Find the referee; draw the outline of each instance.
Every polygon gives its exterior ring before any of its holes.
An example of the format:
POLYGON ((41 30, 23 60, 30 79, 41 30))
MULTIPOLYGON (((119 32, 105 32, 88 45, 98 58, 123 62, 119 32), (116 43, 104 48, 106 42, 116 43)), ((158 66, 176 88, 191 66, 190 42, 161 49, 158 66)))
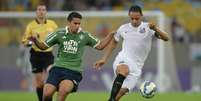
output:
POLYGON ((34 78, 36 87, 36 92, 38 97, 38 101, 42 101, 43 91, 44 81, 46 77, 47 73, 47 68, 50 67, 54 60, 54 57, 52 53, 52 47, 49 48, 45 50, 42 50, 36 47, 36 45, 29 41, 28 38, 32 36, 36 36, 39 37, 39 40, 44 41, 47 36, 54 31, 57 27, 56 23, 54 21, 46 19, 47 8, 46 10, 46 5, 42 4, 37 5, 36 14, 36 18, 27 25, 25 33, 22 39, 22 44, 27 47, 31 47, 30 54, 30 60, 32 67, 32 73, 34 74, 34 78))

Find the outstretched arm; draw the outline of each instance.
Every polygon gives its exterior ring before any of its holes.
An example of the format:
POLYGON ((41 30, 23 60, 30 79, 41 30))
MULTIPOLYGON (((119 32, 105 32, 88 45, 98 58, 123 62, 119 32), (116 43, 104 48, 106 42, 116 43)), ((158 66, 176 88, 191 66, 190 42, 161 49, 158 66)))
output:
POLYGON ((102 50, 109 44, 113 37, 115 32, 111 32, 113 33, 109 33, 105 38, 100 41, 100 42, 95 48, 99 50, 102 50))
POLYGON ((156 26, 155 24, 151 23, 149 23, 149 25, 150 29, 154 30, 157 38, 161 39, 165 41, 168 41, 169 40, 168 33, 161 30, 157 27, 156 26))
POLYGON ((35 37, 32 37, 28 38, 30 42, 33 42, 39 49, 44 50, 48 49, 49 47, 47 45, 46 46, 44 42, 39 41, 39 39, 35 37))
POLYGON ((102 58, 99 60, 95 62, 94 67, 95 68, 99 70, 100 69, 102 65, 104 65, 109 57, 112 53, 112 52, 116 47, 118 43, 118 42, 115 41, 114 36, 111 40, 111 41, 107 47, 105 52, 102 58))

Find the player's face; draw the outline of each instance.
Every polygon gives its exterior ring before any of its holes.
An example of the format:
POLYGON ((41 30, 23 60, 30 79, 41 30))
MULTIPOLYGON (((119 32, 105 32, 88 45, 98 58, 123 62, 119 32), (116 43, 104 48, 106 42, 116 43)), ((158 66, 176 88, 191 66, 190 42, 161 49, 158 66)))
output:
POLYGON ((37 7, 36 14, 39 19, 41 19, 45 18, 47 12, 46 7, 47 6, 41 5, 40 5, 37 7))
POLYGON ((131 22, 134 27, 138 27, 141 23, 142 19, 142 14, 141 16, 140 12, 129 12, 129 16, 131 20, 131 22))
POLYGON ((78 30, 81 24, 81 19, 79 18, 73 18, 72 21, 69 22, 69 27, 71 32, 76 33, 78 30))

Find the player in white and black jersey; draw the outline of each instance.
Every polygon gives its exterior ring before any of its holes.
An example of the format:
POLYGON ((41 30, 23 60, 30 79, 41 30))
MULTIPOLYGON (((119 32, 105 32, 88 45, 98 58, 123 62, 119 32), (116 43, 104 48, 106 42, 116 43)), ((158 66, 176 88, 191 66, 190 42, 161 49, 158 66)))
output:
POLYGON ((152 39, 154 36, 165 41, 169 41, 168 35, 169 34, 159 29, 155 24, 151 23, 143 22, 142 20, 143 14, 141 8, 138 6, 132 6, 129 10, 130 23, 125 24, 120 26, 109 45, 104 55, 100 60, 95 63, 95 68, 100 69, 103 64, 105 64, 105 63, 117 45, 120 39, 124 40, 123 41, 122 45, 122 49, 117 55, 113 65, 114 72, 116 76, 116 77, 113 83, 113 87, 112 88, 110 97, 108 101, 119 101, 120 98, 128 92, 133 89, 136 84, 137 81, 141 74, 141 70, 148 55, 151 49, 152 39))

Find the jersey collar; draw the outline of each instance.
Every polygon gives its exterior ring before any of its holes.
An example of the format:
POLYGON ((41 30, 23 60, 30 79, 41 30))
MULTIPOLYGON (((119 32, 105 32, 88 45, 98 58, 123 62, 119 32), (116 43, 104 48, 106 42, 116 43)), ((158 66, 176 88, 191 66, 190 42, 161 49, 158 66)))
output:
POLYGON ((131 22, 130 24, 129 22, 129 26, 132 28, 139 28, 142 24, 143 26, 143 21, 141 21, 140 25, 138 27, 134 27, 131 22))
MULTIPOLYGON (((36 17, 35 20, 37 24, 41 24, 36 17)), ((47 19, 46 18, 44 24, 48 23, 47 22, 47 19)))
MULTIPOLYGON (((66 26, 65 30, 66 28, 66 34, 69 33, 68 26, 66 26)), ((81 32, 82 30, 82 28, 80 26, 77 33, 81 32)))

